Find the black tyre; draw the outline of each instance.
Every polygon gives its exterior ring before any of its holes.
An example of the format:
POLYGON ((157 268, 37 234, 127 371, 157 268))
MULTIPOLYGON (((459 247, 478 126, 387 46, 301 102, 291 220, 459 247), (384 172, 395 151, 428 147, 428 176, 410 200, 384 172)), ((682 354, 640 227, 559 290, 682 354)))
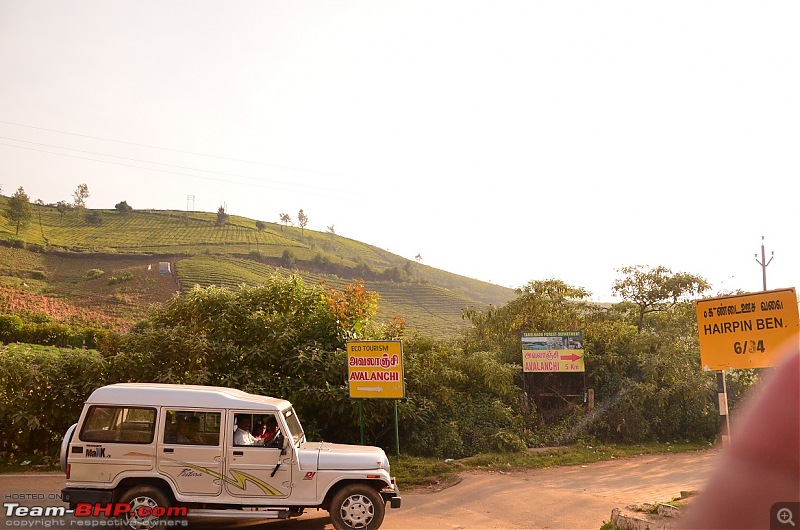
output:
POLYGON ((125 492, 120 498, 119 503, 126 503, 130 505, 130 511, 125 518, 125 524, 129 527, 135 529, 148 529, 157 527, 160 517, 152 515, 153 511, 157 506, 165 509, 169 507, 169 498, 160 489, 150 486, 143 485, 141 486, 135 486, 125 492))
POLYGON ((338 530, 352 530, 356 529, 371 530, 377 530, 382 523, 385 512, 385 504, 379 493, 372 487, 361 484, 352 484, 342 488, 333 496, 329 511, 334 527, 338 530))

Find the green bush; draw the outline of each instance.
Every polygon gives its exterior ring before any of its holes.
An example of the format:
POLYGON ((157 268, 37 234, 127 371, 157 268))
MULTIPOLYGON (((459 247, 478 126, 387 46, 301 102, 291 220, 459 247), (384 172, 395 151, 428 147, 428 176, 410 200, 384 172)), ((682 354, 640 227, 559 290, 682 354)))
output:
POLYGON ((85 219, 88 224, 92 226, 100 226, 103 222, 103 216, 101 212, 96 210, 92 210, 85 215, 85 219))
POLYGON ((284 250, 281 259, 281 265, 286 268, 292 268, 296 265, 297 259, 295 255, 291 251, 287 249, 288 250, 284 250))
POLYGON ((99 328, 88 328, 55 322, 48 315, 40 313, 21 316, 16 314, 0 314, 0 342, 9 343, 23 343, 46 346, 96 348, 100 342, 106 339, 110 332, 99 328))
POLYGON ((45 281, 49 279, 49 275, 46 271, 38 270, 33 270, 30 274, 31 279, 40 280, 41 280, 45 281))
POLYGON ((105 273, 103 270, 99 269, 91 269, 84 274, 84 279, 89 280, 97 278, 104 275, 105 273))
POLYGON ((4 427, 0 433, 0 450, 29 453, 41 450, 55 455, 61 438, 68 427, 77 420, 85 400, 94 389, 105 384, 102 359, 96 351, 77 349, 66 349, 21 344, 0 346, 0 421, 4 427))
POLYGON ((11 342, 18 342, 23 325, 23 321, 19 316, 12 314, 0 314, 0 342, 10 343, 11 342))
POLYGON ((130 272, 125 272, 118 277, 114 276, 110 277, 108 281, 109 285, 113 285, 129 281, 133 279, 133 274, 130 272))

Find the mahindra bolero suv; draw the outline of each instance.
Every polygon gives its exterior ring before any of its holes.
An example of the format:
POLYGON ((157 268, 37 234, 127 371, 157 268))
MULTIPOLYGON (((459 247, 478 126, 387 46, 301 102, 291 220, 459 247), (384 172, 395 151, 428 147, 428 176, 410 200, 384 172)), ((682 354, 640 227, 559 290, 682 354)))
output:
POLYGON ((118 512, 131 528, 153 528, 173 508, 180 508, 187 516, 270 519, 300 516, 306 508, 327 509, 336 530, 377 529, 382 524, 386 504, 398 509, 401 498, 384 451, 378 447, 347 445, 308 441, 290 402, 228 388, 183 385, 122 383, 96 389, 87 400, 78 422, 69 428, 61 445, 61 466, 67 477, 61 498, 73 508, 84 506, 128 506, 118 512), (235 433, 237 426, 248 427, 251 434, 235 433))

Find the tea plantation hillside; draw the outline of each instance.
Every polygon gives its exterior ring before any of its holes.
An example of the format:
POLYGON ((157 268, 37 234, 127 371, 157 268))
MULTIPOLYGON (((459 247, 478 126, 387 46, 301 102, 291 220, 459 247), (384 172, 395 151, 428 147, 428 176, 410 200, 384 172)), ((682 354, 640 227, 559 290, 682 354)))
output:
MULTIPOLYGON (((143 316, 150 305, 163 303, 177 292, 194 286, 256 284, 268 275, 297 273, 307 281, 339 287, 361 278, 368 289, 380 293, 378 319, 383 321, 397 315, 405 317, 407 328, 436 335, 449 334, 464 325, 460 312, 467 306, 501 305, 516 296, 512 289, 456 275, 403 258, 378 247, 333 234, 263 222, 231 215, 224 226, 217 226, 217 213, 141 210, 124 213, 113 210, 58 211, 55 206, 33 205, 31 221, 18 232, 4 215, 0 218, 0 279, 0 286, 12 287, 65 300, 88 309, 133 322, 143 316), (159 262, 170 263, 170 274, 159 274, 159 262)), ((0 208, 4 209, 7 197, 0 197, 0 208)))

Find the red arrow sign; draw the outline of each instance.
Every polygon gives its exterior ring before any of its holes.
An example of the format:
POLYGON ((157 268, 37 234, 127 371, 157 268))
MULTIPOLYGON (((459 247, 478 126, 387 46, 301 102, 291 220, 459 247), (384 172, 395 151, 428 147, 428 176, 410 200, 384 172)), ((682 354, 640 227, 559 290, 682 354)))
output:
POLYGON ((562 360, 566 360, 575 361, 581 358, 582 357, 578 355, 573 353, 574 354, 566 355, 567 356, 561 355, 560 358, 562 360))

